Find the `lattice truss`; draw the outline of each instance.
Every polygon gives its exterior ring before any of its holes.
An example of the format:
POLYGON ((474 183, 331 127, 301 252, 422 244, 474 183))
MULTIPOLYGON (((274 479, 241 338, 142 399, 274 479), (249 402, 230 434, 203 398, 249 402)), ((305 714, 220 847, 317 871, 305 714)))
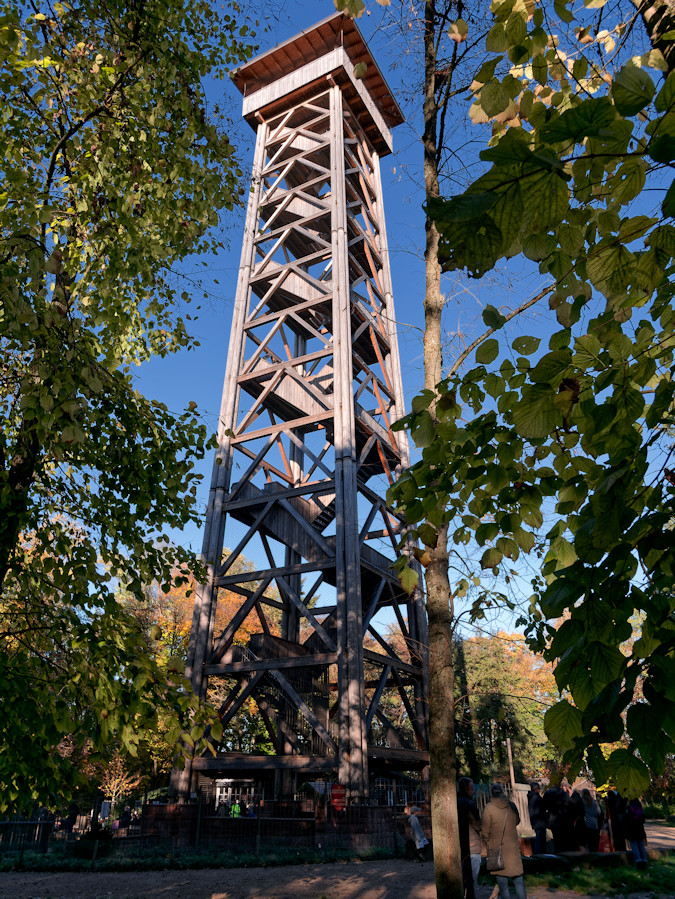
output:
POLYGON ((407 597, 391 569, 404 521, 385 504, 385 488, 409 458, 405 436, 390 427, 404 411, 377 155, 337 85, 326 84, 315 96, 260 123, 247 227, 221 419, 221 444, 214 481, 222 489, 222 508, 216 496, 209 509, 211 581, 196 608, 191 647, 193 679, 199 690, 219 679, 223 725, 236 725, 237 717, 253 698, 277 756, 324 756, 363 793, 369 747, 387 748, 411 758, 427 746, 424 684, 426 632, 420 596, 407 597), (223 593, 237 598, 230 620, 221 622, 217 605, 223 593), (361 752, 365 774, 347 771, 361 752), (235 521, 236 546, 226 540, 235 521))

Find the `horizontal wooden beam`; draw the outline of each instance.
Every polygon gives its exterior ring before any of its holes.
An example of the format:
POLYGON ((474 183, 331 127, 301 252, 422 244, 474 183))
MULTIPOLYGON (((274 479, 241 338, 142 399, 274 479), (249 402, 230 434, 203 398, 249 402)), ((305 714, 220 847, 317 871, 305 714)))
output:
POLYGON ((201 757, 193 760, 193 768, 198 771, 205 772, 226 772, 230 770, 244 770, 248 771, 263 770, 290 770, 329 771, 337 768, 338 763, 336 755, 318 756, 309 756, 297 755, 281 756, 251 755, 240 753, 227 753, 212 757, 201 757))
POLYGON ((333 418, 333 410, 314 415, 304 416, 294 420, 272 425, 262 429, 244 432, 239 436, 229 439, 232 445, 249 442, 269 435, 283 432, 289 429, 307 429, 322 422, 333 418))
POLYGON ((429 752, 420 750, 404 749, 376 746, 368 746, 368 753, 369 760, 387 762, 390 767, 399 767, 404 770, 406 766, 418 767, 422 768, 429 764, 429 752))
POLYGON ((299 668, 324 666, 337 663, 337 652, 328 652, 304 656, 297 656, 282 658, 275 658, 253 661, 247 661, 220 665, 218 664, 206 665, 204 670, 207 675, 224 676, 260 670, 299 668))
POLYGON ((315 481, 305 485, 272 492, 263 490, 258 496, 248 496, 244 499, 231 502, 225 500, 226 511, 231 511, 238 508, 252 508, 259 504, 263 504, 271 498, 280 498, 287 499, 297 497, 314 497, 322 495, 335 493, 335 480, 334 478, 324 481, 315 481))
POLYGON ((215 582, 218 587, 222 586, 226 587, 231 583, 241 583, 259 580, 269 577, 273 578, 278 577, 285 577, 295 574, 302 574, 315 571, 330 569, 335 567, 335 558, 331 559, 314 562, 253 571, 243 571, 237 574, 217 578, 215 582))
POLYGON ((420 673, 420 669, 406 663, 394 656, 389 656, 364 649, 363 654, 365 660, 370 661, 378 665, 389 666, 419 677, 420 673))

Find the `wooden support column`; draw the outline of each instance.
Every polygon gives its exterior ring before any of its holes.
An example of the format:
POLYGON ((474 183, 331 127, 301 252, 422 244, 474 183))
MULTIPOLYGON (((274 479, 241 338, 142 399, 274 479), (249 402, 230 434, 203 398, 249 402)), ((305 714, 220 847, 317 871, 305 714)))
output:
MULTIPOLYGON (((190 681, 193 691, 201 698, 205 698, 206 684, 204 668, 212 642, 216 602, 216 585, 223 547, 226 517, 224 500, 230 484, 232 457, 228 433, 234 426, 239 396, 237 380, 242 360, 244 336, 243 328, 250 297, 250 278, 254 252, 254 239, 259 211, 262 169, 267 131, 267 124, 261 120, 258 127, 253 167, 252 190, 249 197, 228 353, 228 359, 222 395, 218 431, 218 446, 213 463, 208 506, 201 554, 207 568, 207 580, 197 588, 187 655, 186 676, 190 681)), ((191 792, 192 760, 188 758, 183 769, 172 769, 172 786, 181 801, 188 799, 191 792)))
POLYGON ((363 684, 362 619, 356 469, 356 449, 352 362, 350 301, 345 188, 345 167, 342 95, 339 86, 333 84, 330 96, 331 128, 331 185, 332 195, 331 224, 334 277, 333 304, 333 326, 335 381, 335 417, 336 545, 336 572, 338 599, 337 618, 338 628, 339 778, 352 796, 363 797, 367 795, 367 745, 365 719, 365 697, 363 684))

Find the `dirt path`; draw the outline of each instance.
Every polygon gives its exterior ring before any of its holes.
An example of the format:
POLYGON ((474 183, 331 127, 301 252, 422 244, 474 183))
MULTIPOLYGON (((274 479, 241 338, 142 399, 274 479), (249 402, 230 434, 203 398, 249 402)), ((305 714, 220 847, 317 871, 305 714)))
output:
MULTIPOLYGON (((122 873, 0 873, 0 899, 134 899, 263 899, 436 899, 433 877, 433 866, 429 863, 422 865, 403 859, 280 867, 122 873)), ((649 821, 646 828, 650 848, 675 849, 675 829, 649 821)), ((538 890, 528 889, 528 899, 602 899, 602 897, 583 897, 566 891, 538 890)), ((477 899, 497 899, 492 880, 487 878, 477 899)), ((650 899, 655 894, 633 894, 623 899, 650 899)), ((673 899, 672 895, 658 899, 673 899)))
MULTIPOLYGON (((433 867, 430 863, 422 865, 401 859, 393 860, 268 868, 210 869, 187 871, 121 873, 70 873, 66 874, 18 873, 0 874, 0 899, 139 899, 283 899, 435 899, 433 867)), ((578 894, 546 890, 528 890, 528 899, 581 899, 578 894)), ((483 885, 479 899, 492 899, 494 891, 492 885, 483 885)), ((630 899, 647 899, 647 894, 634 894, 630 899)))

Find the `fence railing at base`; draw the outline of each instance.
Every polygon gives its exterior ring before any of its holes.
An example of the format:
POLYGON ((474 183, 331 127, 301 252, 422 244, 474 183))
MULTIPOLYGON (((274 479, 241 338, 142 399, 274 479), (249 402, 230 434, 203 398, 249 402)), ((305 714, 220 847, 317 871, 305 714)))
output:
MULTIPOLYGON (((223 817, 209 804, 148 804, 143 808, 139 826, 114 831, 102 829, 67 835, 53 828, 53 822, 0 822, 0 852, 37 851, 95 860, 114 855, 139 857, 160 849, 171 854, 185 852, 251 853, 258 854, 300 850, 364 852, 375 849, 402 856, 410 836, 407 817, 402 806, 355 805, 337 809, 327 801, 299 800, 290 802, 265 801, 253 806, 251 817, 223 817)), ((430 835, 430 821, 427 814, 418 817, 430 835)), ((424 809, 428 813, 428 804, 418 798, 424 809)))

